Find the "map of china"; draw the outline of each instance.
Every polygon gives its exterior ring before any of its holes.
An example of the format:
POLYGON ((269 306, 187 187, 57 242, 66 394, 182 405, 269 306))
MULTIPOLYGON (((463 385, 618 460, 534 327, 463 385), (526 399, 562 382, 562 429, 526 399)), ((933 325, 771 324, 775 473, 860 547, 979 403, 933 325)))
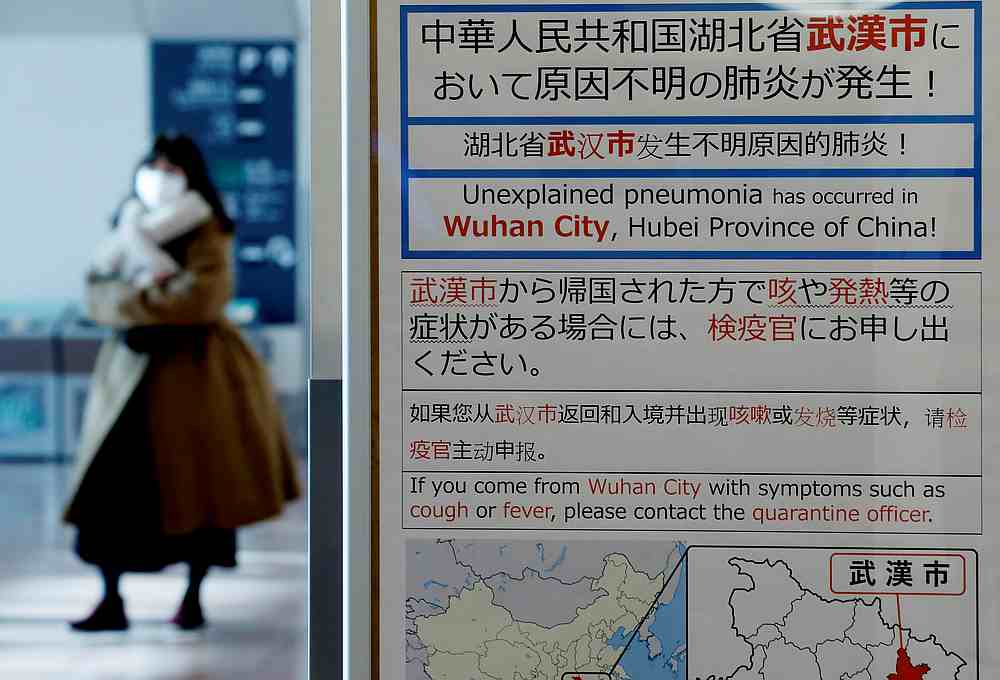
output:
POLYGON ((941 645, 933 634, 917 635, 912 628, 904 628, 900 637, 899 626, 887 622, 883 615, 881 598, 827 599, 803 587, 785 561, 757 561, 735 557, 727 562, 748 580, 747 588, 734 588, 729 600, 733 633, 747 645, 749 657, 746 663, 725 676, 726 680, 879 680, 965 680, 961 674, 967 663, 963 658, 941 645))
MULTIPOLYGON (((433 680, 559 680, 567 670, 602 671, 613 667, 620 651, 607 643, 618 629, 631 631, 636 628, 663 588, 665 575, 661 574, 651 577, 634 569, 626 556, 619 554, 606 555, 602 574, 590 587, 596 597, 591 604, 578 609, 575 617, 565 624, 547 627, 515 620, 507 609, 495 603, 495 594, 485 582, 477 580, 457 596, 450 597, 445 613, 415 619, 418 638, 430 649, 427 676, 433 680)), ((624 678, 623 673, 617 672, 617 678, 624 678)))

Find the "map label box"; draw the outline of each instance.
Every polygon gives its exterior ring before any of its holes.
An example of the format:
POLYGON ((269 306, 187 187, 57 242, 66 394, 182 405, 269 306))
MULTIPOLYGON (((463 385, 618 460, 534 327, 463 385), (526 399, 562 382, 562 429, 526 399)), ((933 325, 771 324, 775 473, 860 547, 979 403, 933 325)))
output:
POLYGON ((965 555, 958 553, 929 552, 925 553, 900 552, 890 553, 856 552, 832 554, 830 560, 830 589, 832 593, 842 595, 956 596, 964 595, 968 586, 968 563, 965 555))

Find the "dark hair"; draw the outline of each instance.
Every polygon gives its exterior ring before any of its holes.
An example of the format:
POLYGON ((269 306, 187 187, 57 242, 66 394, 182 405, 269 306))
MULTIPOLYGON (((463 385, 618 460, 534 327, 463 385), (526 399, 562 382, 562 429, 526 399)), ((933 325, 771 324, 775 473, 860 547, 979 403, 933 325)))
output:
MULTIPOLYGON (((233 232, 236 225, 226 212, 218 191, 210 176, 203 154, 194 140, 189 136, 182 134, 160 134, 156 138, 151 149, 140 162, 139 167, 150 165, 161 159, 180 168, 186 176, 189 189, 198 193, 209 205, 224 231, 233 232)), ((112 221, 117 224, 118 217, 117 212, 112 221)), ((130 195, 134 195, 134 190, 130 195)))

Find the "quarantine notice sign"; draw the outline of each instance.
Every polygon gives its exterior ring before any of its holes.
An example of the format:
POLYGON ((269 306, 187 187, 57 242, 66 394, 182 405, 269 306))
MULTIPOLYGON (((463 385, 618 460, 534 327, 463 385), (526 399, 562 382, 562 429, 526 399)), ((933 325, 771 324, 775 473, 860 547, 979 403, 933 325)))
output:
POLYGON ((1000 676, 1000 655, 986 643, 1000 634, 997 468, 1000 311, 998 254, 990 236, 997 208, 996 94, 990 82, 1000 60, 988 36, 1000 27, 1000 8, 992 2, 923 2, 378 3, 373 27, 377 58, 377 181, 374 400, 377 647, 378 677, 408 680, 970 680, 1000 676))

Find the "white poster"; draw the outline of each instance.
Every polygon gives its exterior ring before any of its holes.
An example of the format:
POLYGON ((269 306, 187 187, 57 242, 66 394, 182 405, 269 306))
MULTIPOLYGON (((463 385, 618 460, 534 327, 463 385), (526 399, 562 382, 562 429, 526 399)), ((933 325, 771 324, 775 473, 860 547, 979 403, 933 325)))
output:
POLYGON ((989 235, 995 209, 996 95, 990 77, 1000 63, 988 40, 1000 12, 991 2, 661 2, 642 3, 377 2, 377 236, 375 492, 378 677, 388 680, 973 680, 1000 677, 1000 656, 987 642, 998 637, 997 449, 997 253, 989 235))

